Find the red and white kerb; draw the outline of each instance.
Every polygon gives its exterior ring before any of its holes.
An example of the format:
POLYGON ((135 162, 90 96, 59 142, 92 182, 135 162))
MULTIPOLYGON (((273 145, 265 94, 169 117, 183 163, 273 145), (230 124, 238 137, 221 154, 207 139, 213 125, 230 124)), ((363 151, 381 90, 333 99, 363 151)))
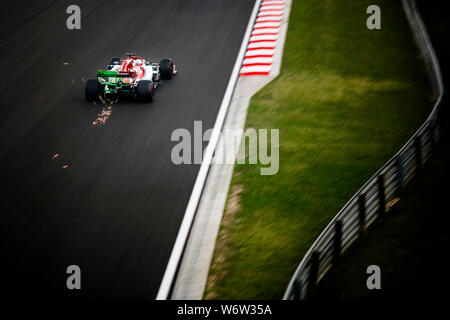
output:
POLYGON ((276 42, 279 32, 285 4, 284 0, 263 0, 260 7, 257 18, 255 22, 241 69, 239 77, 240 76, 269 75, 272 65, 276 42))

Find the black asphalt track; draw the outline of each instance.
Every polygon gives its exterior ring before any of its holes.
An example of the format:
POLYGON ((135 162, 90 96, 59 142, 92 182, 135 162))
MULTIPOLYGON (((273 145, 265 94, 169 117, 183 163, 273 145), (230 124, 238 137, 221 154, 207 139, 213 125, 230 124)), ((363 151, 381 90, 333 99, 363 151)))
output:
POLYGON ((81 8, 81 30, 67 30, 66 25, 66 8, 72 1, 39 1, 28 4, 9 2, 2 4, 0 38, 1 69, 0 102, 0 185, 1 289, 10 296, 33 297, 88 298, 155 298, 179 228, 200 165, 174 165, 171 161, 171 150, 176 143, 170 140, 172 131, 178 128, 193 130, 193 120, 202 120, 204 130, 213 126, 224 93, 254 4, 254 0, 148 0, 142 1, 76 1, 81 8), (92 125, 103 105, 84 102, 84 79, 95 76, 97 69, 104 69, 110 58, 131 51, 155 61, 165 57, 174 58, 180 74, 172 80, 163 82, 151 104, 122 101, 112 106, 111 116, 105 124, 92 125), (66 290, 66 267, 73 264, 79 265, 82 273, 82 288, 79 292, 66 290))

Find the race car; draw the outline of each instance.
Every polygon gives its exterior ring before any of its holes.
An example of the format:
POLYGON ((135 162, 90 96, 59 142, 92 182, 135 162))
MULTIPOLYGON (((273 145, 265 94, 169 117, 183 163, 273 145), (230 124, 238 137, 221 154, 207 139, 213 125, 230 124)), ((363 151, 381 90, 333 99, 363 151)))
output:
POLYGON ((158 63, 151 62, 143 58, 132 53, 127 53, 124 58, 112 58, 106 70, 99 70, 96 79, 88 79, 85 84, 85 94, 86 100, 91 102, 97 100, 102 96, 106 97, 127 95, 140 101, 149 102, 153 101, 155 89, 160 85, 160 79, 168 80, 177 74, 176 66, 171 59, 163 59, 158 63))

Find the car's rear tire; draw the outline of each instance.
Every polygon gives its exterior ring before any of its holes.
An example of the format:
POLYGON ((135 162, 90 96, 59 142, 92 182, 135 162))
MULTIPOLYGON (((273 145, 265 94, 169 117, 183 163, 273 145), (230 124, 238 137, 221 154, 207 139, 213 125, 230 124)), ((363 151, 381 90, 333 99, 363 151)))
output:
POLYGON ((90 102, 94 101, 98 99, 100 94, 101 94, 101 86, 97 79, 89 79, 86 81, 85 88, 85 96, 86 100, 90 102))
POLYGON ((173 61, 170 59, 162 59, 160 62, 160 70, 161 78, 165 80, 168 80, 172 78, 174 74, 173 71, 173 61))
POLYGON ((136 97, 139 101, 146 102, 152 102, 154 97, 154 86, 152 81, 150 80, 141 80, 138 84, 136 88, 136 97))

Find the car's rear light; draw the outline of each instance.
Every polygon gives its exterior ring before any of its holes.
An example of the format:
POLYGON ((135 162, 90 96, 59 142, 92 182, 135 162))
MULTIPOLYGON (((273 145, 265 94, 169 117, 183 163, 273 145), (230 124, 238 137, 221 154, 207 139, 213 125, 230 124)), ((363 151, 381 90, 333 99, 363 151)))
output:
POLYGON ((117 77, 99 77, 98 79, 100 83, 104 83, 105 82, 113 84, 117 83, 118 79, 117 77))

